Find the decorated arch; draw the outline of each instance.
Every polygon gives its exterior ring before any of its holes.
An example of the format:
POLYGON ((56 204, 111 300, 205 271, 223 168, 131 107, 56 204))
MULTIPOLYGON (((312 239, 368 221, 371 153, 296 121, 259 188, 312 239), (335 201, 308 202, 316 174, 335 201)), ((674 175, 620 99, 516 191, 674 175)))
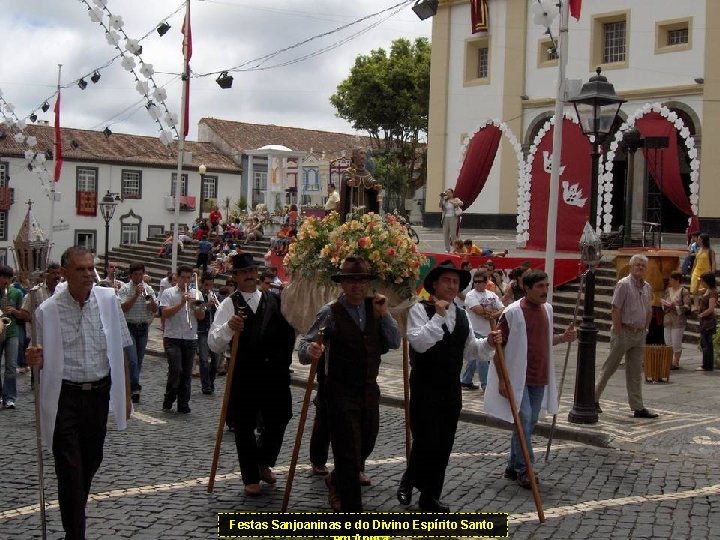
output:
MULTIPOLYGON (((590 143, 583 134, 573 113, 565 113, 563 120, 563 144, 564 152, 560 169, 560 186, 557 204, 559 226, 557 230, 556 245, 557 250, 577 250, 580 237, 589 213, 591 180, 590 169, 591 164, 590 143)), ((550 207, 549 194, 555 117, 551 116, 539 130, 530 148, 524 166, 524 173, 520 178, 518 201, 518 241, 530 249, 543 250, 546 246, 546 228, 548 212, 550 207), (538 154, 542 157, 535 159, 538 154)))
POLYGON ((700 163, 694 138, 678 113, 659 103, 647 103, 628 117, 616 133, 607 153, 605 163, 599 180, 598 207, 602 213, 602 227, 604 232, 610 232, 612 218, 613 160, 626 131, 633 126, 639 130, 642 136, 668 136, 667 160, 675 165, 660 171, 652 170, 653 166, 652 162, 648 162, 649 172, 655 176, 662 173, 663 179, 659 187, 664 196, 688 217, 689 228, 697 228, 698 224, 697 214, 698 210, 699 176, 700 163), (676 131, 683 140, 690 160, 690 173, 689 198, 685 193, 679 169, 677 139, 673 136, 676 131))
POLYGON ((524 169, 524 162, 521 144, 508 125, 496 119, 487 119, 479 124, 462 145, 459 152, 458 173, 455 191, 455 196, 463 201, 463 208, 468 208, 477 198, 484 187, 495 159, 501 138, 505 136, 513 148, 518 162, 518 174, 522 176, 524 169))

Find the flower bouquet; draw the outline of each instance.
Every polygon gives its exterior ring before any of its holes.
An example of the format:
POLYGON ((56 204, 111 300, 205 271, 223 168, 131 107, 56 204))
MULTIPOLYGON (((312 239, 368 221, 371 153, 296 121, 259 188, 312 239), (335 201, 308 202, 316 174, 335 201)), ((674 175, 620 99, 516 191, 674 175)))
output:
POLYGON ((349 256, 358 256, 364 258, 379 278, 370 286, 388 297, 390 309, 395 315, 398 310, 406 310, 413 295, 425 257, 417 251, 417 247, 409 237, 405 226, 392 214, 383 217, 372 212, 341 224, 338 214, 334 212, 323 219, 307 218, 298 232, 297 239, 289 248, 284 264, 291 277, 291 282, 283 294, 283 311, 291 324, 301 332, 306 331, 322 305, 336 298, 340 292, 339 286, 331 281, 331 276, 337 273, 344 259, 349 256))

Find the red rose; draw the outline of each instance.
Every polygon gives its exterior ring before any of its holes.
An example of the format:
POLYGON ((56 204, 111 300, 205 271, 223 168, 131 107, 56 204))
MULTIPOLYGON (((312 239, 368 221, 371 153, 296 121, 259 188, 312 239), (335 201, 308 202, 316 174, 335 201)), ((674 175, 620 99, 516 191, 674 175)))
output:
POLYGON ((358 246, 362 248, 366 248, 369 246, 370 242, 370 238, 368 237, 360 237, 358 240, 358 246))

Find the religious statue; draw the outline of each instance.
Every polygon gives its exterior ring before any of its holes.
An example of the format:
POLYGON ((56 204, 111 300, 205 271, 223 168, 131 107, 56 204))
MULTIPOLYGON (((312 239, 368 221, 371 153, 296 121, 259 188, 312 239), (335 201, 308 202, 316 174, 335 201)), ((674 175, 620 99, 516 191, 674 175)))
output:
POLYGON ((367 155, 367 151, 363 148, 355 148, 352 152, 350 165, 342 174, 340 191, 341 197, 339 208, 340 216, 343 221, 350 218, 353 214, 370 212, 379 213, 380 205, 379 196, 383 186, 374 179, 370 171, 368 171, 365 164, 367 155))

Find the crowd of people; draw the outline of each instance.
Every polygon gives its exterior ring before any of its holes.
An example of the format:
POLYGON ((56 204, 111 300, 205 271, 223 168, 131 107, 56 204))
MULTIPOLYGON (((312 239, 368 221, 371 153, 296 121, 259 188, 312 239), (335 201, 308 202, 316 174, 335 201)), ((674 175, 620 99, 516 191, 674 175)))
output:
MULTIPOLYGON (((276 463, 292 413, 290 368, 297 335, 281 312, 281 282, 274 267, 260 270, 253 258, 222 236, 211 241, 201 226, 196 267, 182 265, 161 280, 158 292, 151 285, 142 262, 129 265, 126 283, 118 279, 116 265, 110 265, 99 283, 93 254, 81 246, 67 249, 58 263, 50 263, 43 282, 27 291, 15 280, 12 268, 0 266, 0 308, 7 319, 0 350, 5 362, 1 396, 6 409, 16 407, 16 360, 39 370, 43 440, 54 452, 62 523, 69 538, 84 538, 85 508, 93 476, 101 464, 108 412, 114 411, 118 429, 124 429, 133 407, 142 400, 142 369, 150 323, 159 315, 168 370, 161 410, 191 413, 193 361, 198 357, 201 393, 214 394, 217 375, 231 350, 241 351, 243 361, 235 365, 227 419, 234 435, 244 492, 249 498, 263 495, 263 484, 276 484, 276 463), (215 292, 216 276, 209 267, 217 241, 226 253, 221 269, 233 277, 215 292), (38 340, 28 348, 25 324, 34 324, 38 340)), ((577 339, 573 325, 556 334, 552 306, 547 303, 548 276, 523 265, 505 274, 489 260, 474 270, 468 258, 457 268, 450 259, 439 263, 425 276, 423 284, 431 298, 411 306, 406 327, 411 362, 409 407, 412 442, 409 460, 396 492, 400 504, 411 504, 414 488, 420 492, 419 507, 426 511, 449 512, 442 498, 445 473, 454 442, 464 391, 482 388, 487 414, 511 422, 508 388, 498 368, 496 350, 502 348, 530 460, 534 460, 530 439, 542 409, 554 414, 559 409, 551 347, 577 339), (472 381, 477 371, 480 385, 472 381)), ((348 257, 333 278, 342 291, 338 298, 321 309, 309 331, 300 338, 297 350, 301 363, 318 362, 318 388, 310 451, 313 473, 324 475, 330 506, 337 511, 363 511, 361 487, 373 481, 364 468, 377 440, 380 422, 378 374, 383 353, 400 346, 400 330, 383 295, 369 293, 370 282, 377 277, 361 257, 348 257), (333 451, 334 470, 327 469, 329 448, 333 451)), ((610 352, 602 367, 595 390, 596 411, 601 414, 600 397, 624 357, 628 402, 635 418, 656 418, 642 399, 642 351, 652 314, 650 285, 645 280, 648 258, 638 253, 630 259, 630 275, 618 281, 613 296, 610 352)), ((688 291, 681 272, 672 273, 663 302, 665 335, 674 352, 673 365, 679 368, 683 332, 692 311, 699 317, 704 371, 713 369, 712 347, 717 299, 713 254, 707 236, 700 235, 691 274, 700 272, 688 291)), ((527 489, 532 486, 516 430, 512 437, 504 477, 527 489)))

